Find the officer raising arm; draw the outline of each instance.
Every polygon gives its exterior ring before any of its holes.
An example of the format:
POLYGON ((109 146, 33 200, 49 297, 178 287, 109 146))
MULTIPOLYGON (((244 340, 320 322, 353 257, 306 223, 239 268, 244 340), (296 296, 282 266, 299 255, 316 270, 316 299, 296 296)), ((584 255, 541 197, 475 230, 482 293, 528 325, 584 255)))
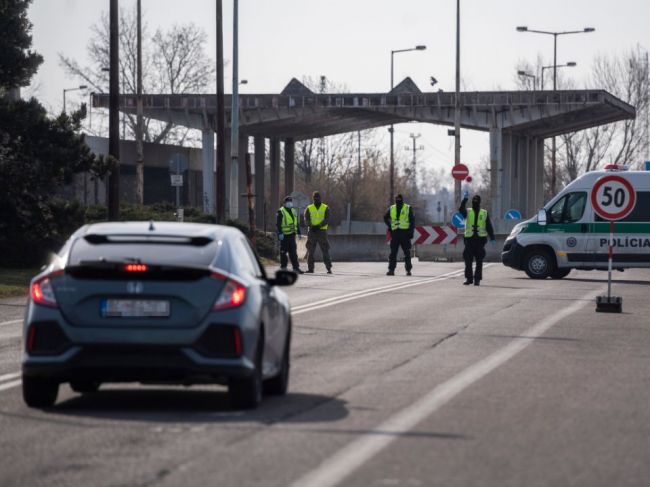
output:
POLYGON ((285 196, 284 205, 277 212, 276 226, 278 237, 280 241, 280 253, 281 269, 286 269, 288 264, 287 253, 291 262, 294 272, 301 274, 304 272, 299 268, 299 263, 297 254, 296 235, 300 236, 300 230, 297 212, 293 207, 292 196, 285 196))
POLYGON ((479 286, 482 279, 482 269, 483 261, 486 255, 485 247, 486 246, 488 234, 492 243, 496 244, 493 228, 487 210, 480 208, 481 198, 479 195, 473 195, 471 208, 467 209, 466 207, 469 195, 466 191, 458 211, 466 218, 464 240, 465 248, 463 253, 463 257, 465 262, 465 279, 464 285, 469 285, 473 282, 475 286, 479 286), (472 271, 473 259, 476 259, 476 267, 475 272, 472 271))
POLYGON ((412 268, 411 257, 411 240, 414 234, 415 220, 412 208, 410 205, 404 203, 402 195, 397 194, 394 205, 390 206, 384 216, 384 221, 387 226, 391 236, 390 245, 389 265, 387 275, 393 276, 396 267, 397 253, 401 246, 404 255, 406 274, 410 277, 412 268))

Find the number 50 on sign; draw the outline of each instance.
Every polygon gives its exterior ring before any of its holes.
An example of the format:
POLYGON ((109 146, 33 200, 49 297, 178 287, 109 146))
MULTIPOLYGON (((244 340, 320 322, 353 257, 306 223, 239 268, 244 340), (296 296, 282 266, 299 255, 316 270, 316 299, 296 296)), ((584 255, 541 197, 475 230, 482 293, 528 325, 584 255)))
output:
POLYGON ((625 218, 633 210, 636 203, 636 193, 631 183, 626 179, 617 175, 610 175, 602 178, 597 181, 594 186, 591 193, 591 200, 592 206, 597 215, 606 220, 611 221, 615 221, 625 218))

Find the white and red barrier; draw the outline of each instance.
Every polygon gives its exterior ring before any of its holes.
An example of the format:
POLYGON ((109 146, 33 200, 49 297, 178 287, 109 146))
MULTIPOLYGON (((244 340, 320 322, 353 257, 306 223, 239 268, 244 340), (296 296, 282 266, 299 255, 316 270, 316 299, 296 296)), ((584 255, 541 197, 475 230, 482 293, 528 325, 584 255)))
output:
MULTIPOLYGON (((452 225, 434 225, 430 226, 415 226, 414 231, 414 235, 411 242, 416 245, 435 245, 450 244, 455 245, 458 241, 458 229, 452 225)), ((390 232, 387 231, 386 238, 387 242, 390 241, 390 232)))

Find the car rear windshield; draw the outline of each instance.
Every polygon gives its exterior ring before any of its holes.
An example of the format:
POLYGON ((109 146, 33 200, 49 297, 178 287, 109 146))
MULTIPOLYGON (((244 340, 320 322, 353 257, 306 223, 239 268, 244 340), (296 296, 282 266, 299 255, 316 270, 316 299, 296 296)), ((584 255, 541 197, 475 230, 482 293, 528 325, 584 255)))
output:
POLYGON ((196 267, 207 267, 215 260, 220 246, 220 242, 207 239, 191 241, 187 239, 169 239, 161 241, 140 241, 136 238, 111 238, 107 239, 90 237, 77 239, 72 247, 68 265, 75 266, 101 261, 112 262, 139 262, 150 264, 196 267))

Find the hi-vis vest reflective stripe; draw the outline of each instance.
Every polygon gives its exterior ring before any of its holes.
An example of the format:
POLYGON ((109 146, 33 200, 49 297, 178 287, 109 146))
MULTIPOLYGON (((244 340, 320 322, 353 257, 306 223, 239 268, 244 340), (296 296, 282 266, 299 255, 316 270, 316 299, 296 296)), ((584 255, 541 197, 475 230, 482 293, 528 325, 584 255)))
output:
POLYGON ((472 237, 476 233, 480 237, 487 237, 486 223, 488 214, 486 209, 479 209, 478 220, 476 223, 475 221, 475 211, 471 208, 466 211, 468 211, 465 227, 465 237, 472 237))
POLYGON ((401 229, 405 230, 409 228, 410 224, 409 218, 410 210, 410 206, 407 204, 403 204, 399 217, 399 219, 397 215, 397 206, 393 204, 390 208, 391 230, 401 229))
POLYGON ((298 220, 296 210, 292 208, 290 212, 284 207, 281 208, 282 215, 281 230, 283 234, 288 235, 292 234, 297 233, 298 224, 298 220))
MULTIPOLYGON (((322 203, 318 209, 314 204, 310 204, 307 208, 309 212, 311 224, 313 226, 319 226, 323 221, 325 219, 326 211, 328 207, 326 204, 322 203)), ((328 228, 328 224, 320 227, 322 230, 326 230, 328 228)))

